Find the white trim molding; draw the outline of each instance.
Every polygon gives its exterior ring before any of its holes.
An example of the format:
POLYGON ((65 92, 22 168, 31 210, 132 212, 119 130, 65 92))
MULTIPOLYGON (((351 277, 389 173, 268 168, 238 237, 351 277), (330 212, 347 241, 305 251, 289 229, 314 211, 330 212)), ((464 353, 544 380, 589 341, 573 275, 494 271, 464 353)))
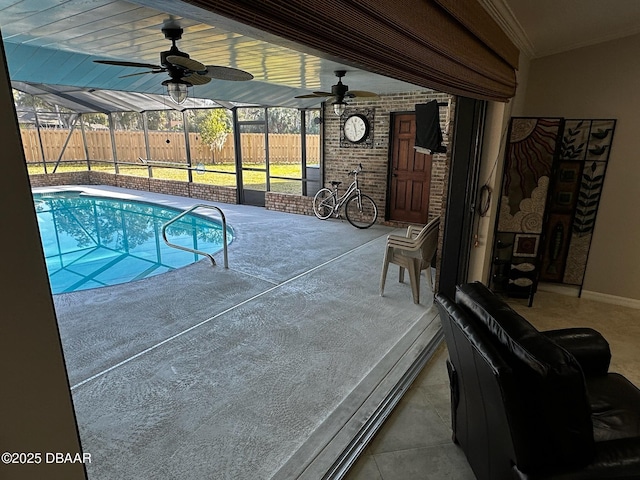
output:
POLYGON ((543 291, 560 294, 576 298, 580 297, 580 288, 577 286, 560 284, 554 283, 540 282, 538 285, 538 290, 543 291))
POLYGON ((505 33, 518 48, 522 54, 529 58, 536 58, 536 53, 535 48, 522 26, 505 0, 479 0, 479 2, 491 16, 505 33))
POLYGON ((640 300, 631 298, 601 293, 595 291, 583 290, 580 294, 580 287, 572 285, 559 284, 555 283, 541 282, 538 285, 538 291, 542 291, 565 295, 570 297, 587 299, 636 309, 640 309, 640 300))
POLYGON ((612 295, 593 291, 583 290, 581 297, 587 299, 598 301, 606 303, 618 305, 631 308, 640 309, 640 300, 631 298, 612 295))

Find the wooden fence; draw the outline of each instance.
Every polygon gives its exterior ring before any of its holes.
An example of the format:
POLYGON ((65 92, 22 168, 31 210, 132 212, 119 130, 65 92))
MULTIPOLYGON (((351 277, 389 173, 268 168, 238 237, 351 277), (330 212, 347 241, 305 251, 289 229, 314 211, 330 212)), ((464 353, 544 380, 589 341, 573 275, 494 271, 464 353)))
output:
MULTIPOLYGON (((61 160, 68 161, 83 161, 87 159, 87 153, 90 160, 113 160, 110 134, 107 130, 89 131, 85 132, 86 144, 86 153, 81 130, 73 130, 61 160)), ((177 162, 186 163, 185 135, 181 132, 163 132, 153 131, 148 133, 149 143, 149 160, 177 162)), ((235 162, 233 136, 229 135, 221 150, 211 150, 209 146, 203 143, 198 133, 189 133, 192 164, 231 163, 235 162)), ((299 163, 302 157, 301 134, 269 134, 269 155, 270 163, 299 163)), ((139 158, 148 159, 143 131, 115 131, 115 139, 117 159, 121 162, 137 162, 139 158)), ((49 162, 57 160, 69 134, 68 130, 41 129, 40 134, 45 160, 49 162)), ((241 135, 241 145, 243 161, 247 163, 263 163, 265 159, 265 147, 264 134, 250 134, 246 133, 241 135)), ((21 129, 23 146, 27 162, 41 162, 42 158, 37 129, 21 129)), ((319 135, 307 135, 306 140, 308 163, 317 163, 319 158, 319 135)))

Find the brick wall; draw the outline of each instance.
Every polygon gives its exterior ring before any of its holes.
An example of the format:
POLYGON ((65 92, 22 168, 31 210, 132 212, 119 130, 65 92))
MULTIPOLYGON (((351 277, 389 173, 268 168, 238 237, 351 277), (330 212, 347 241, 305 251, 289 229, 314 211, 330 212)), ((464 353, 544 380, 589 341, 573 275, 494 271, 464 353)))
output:
POLYGON ((189 197, 189 186, 187 182, 149 178, 149 190, 152 192, 185 197, 189 197))
POLYGON ((236 204, 237 202, 237 188, 217 186, 207 184, 189 183, 189 196, 191 197, 209 201, 236 204))
POLYGON ((183 182, 126 175, 120 175, 102 172, 85 171, 81 172, 68 172, 56 174, 30 175, 31 187, 37 187, 63 185, 106 185, 137 190, 194 198, 210 201, 235 204, 237 200, 237 194, 235 188, 203 184, 198 184, 183 182))
MULTIPOLYGON (((118 186, 118 177, 121 175, 117 175, 105 172, 91 171, 90 174, 90 184, 99 185, 118 186)), ((148 191, 148 181, 144 188, 138 188, 136 189, 148 191)))
POLYGON ((31 175, 29 176, 31 187, 43 187, 61 185, 77 185, 90 184, 90 176, 88 171, 80 171, 78 172, 59 173, 51 174, 47 174, 31 175))
MULTIPOLYGON (((369 108, 374 110, 373 135, 373 148, 354 148, 340 147, 340 118, 333 113, 331 104, 325 110, 325 155, 324 159, 325 187, 333 180, 343 181, 343 187, 349 184, 351 180, 346 173, 362 162, 364 172, 359 177, 363 191, 371 196, 377 203, 379 210, 378 222, 384 222, 387 197, 387 186, 389 158, 390 122, 391 114, 395 112, 414 112, 416 103, 425 103, 432 100, 455 103, 451 95, 430 91, 422 91, 402 94, 383 95, 377 100, 368 100, 352 101, 347 110, 369 108)), ((435 154, 433 158, 429 212, 429 220, 442 214, 443 209, 442 198, 446 190, 447 154, 435 154)), ((441 128, 444 136, 444 145, 448 144, 447 109, 440 107, 441 128)), ((454 115, 448 115, 452 121, 454 115)))
POLYGON ((266 192, 265 201, 265 206, 268 210, 272 210, 290 213, 308 215, 313 215, 313 197, 309 197, 272 192, 266 192))

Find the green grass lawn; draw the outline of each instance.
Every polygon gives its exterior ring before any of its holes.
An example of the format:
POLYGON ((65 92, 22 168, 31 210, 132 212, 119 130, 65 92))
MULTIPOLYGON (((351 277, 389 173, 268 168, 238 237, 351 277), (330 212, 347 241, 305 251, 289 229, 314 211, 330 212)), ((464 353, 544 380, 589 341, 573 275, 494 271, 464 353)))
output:
MULTIPOLYGON (((194 183, 203 183, 221 186, 236 187, 236 170, 233 164, 206 165, 206 170, 216 170, 200 173, 196 170, 192 170, 192 178, 194 183)), ((302 195, 301 180, 290 180, 270 178, 270 190, 275 192, 302 195)), ((244 189, 266 190, 266 172, 242 170, 244 189)), ((179 169, 158 167, 151 167, 153 178, 188 182, 188 171, 179 169)), ((270 166, 270 175, 298 179, 302 178, 302 169, 300 164, 274 164, 270 166)), ((145 165, 119 165, 119 174, 147 177, 150 173, 145 165)), ((85 162, 60 164, 55 173, 83 171, 88 168, 85 162)), ((91 167, 92 171, 99 171, 111 173, 115 173, 113 165, 98 163, 92 163, 91 167)), ((44 169, 41 164, 28 164, 29 174, 44 174, 44 169)), ((246 168, 264 168, 264 164, 257 165, 247 165, 246 168)), ((47 163, 47 170, 50 174, 53 169, 54 163, 47 163)))

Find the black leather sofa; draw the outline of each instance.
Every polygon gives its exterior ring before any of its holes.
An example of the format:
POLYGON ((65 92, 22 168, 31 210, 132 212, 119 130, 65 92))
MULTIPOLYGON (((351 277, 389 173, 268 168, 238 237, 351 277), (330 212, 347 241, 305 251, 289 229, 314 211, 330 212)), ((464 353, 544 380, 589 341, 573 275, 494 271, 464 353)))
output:
POLYGON ((457 286, 455 300, 439 293, 436 298, 449 355, 447 366, 450 377, 453 439, 463 450, 478 480, 526 479, 640 479, 640 391, 623 376, 608 372, 611 355, 608 342, 594 329, 578 328, 540 332, 479 282, 457 286))

